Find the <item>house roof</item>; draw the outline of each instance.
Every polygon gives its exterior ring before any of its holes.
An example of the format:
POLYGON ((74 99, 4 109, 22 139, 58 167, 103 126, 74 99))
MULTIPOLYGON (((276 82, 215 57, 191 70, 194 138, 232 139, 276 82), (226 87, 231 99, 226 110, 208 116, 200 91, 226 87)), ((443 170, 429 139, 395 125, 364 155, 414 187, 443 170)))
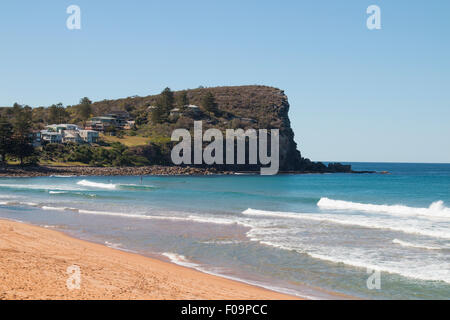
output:
POLYGON ((98 135, 98 131, 86 129, 84 130, 79 130, 79 133, 83 134, 84 133, 97 133, 98 135))
POLYGON ((68 136, 73 135, 73 136, 78 135, 78 131, 76 130, 66 130, 63 132, 64 136, 68 136))
POLYGON ((117 120, 113 117, 101 116, 97 117, 94 117, 89 120, 117 120))
POLYGON ((50 125, 45 126, 48 127, 67 127, 71 126, 74 127, 78 127, 77 125, 73 124, 52 124, 50 125))
POLYGON ((48 131, 49 130, 41 130, 41 134, 43 135, 58 136, 63 136, 60 133, 48 131))

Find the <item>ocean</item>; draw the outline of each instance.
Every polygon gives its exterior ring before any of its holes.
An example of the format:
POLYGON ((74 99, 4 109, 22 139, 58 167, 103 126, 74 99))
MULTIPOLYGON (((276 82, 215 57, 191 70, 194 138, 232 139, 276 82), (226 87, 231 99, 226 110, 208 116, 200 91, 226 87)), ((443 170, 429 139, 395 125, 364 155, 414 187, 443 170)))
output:
POLYGON ((144 176, 141 183, 140 177, 68 177, 0 178, 0 217, 60 230, 70 235, 119 249, 165 260, 207 272, 311 299, 355 298, 374 299, 450 299, 450 164, 352 163, 353 170, 389 171, 391 174, 316 174, 265 176, 240 174, 231 176, 144 176))

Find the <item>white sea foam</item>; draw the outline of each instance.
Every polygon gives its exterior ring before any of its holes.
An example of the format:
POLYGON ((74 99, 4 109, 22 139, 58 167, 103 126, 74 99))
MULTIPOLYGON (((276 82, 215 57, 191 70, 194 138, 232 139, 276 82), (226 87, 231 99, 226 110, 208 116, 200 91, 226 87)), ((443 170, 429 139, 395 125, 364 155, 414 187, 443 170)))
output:
POLYGON ((112 190, 119 189, 155 189, 156 187, 151 185, 129 184, 122 184, 104 183, 96 182, 84 179, 76 183, 78 185, 91 188, 95 188, 112 190))
POLYGON ((105 243, 105 245, 111 248, 113 248, 117 249, 121 246, 123 245, 120 243, 115 243, 107 241, 103 242, 105 243))
POLYGON ((190 215, 185 219, 194 221, 196 222, 217 224, 230 225, 237 224, 242 226, 251 228, 253 226, 246 221, 240 220, 232 220, 224 218, 212 217, 190 215))
POLYGON ((237 221, 223 218, 213 217, 198 216, 194 215, 184 216, 167 216, 157 215, 135 214, 125 213, 121 212, 105 211, 88 210, 70 207, 61 207, 49 205, 42 205, 37 203, 27 202, 9 201, 0 202, 0 205, 23 205, 28 206, 39 207, 44 210, 55 211, 70 211, 77 212, 80 214, 87 214, 96 215, 111 216, 136 219, 153 220, 185 221, 192 222, 213 224, 228 225, 238 224, 243 226, 250 227, 249 225, 242 221, 237 221))
POLYGON ((118 212, 106 211, 95 211, 91 210, 77 209, 78 213, 83 214, 100 215, 109 216, 113 216, 127 218, 146 219, 153 219, 153 216, 144 215, 138 214, 130 214, 118 212))
POLYGON ((179 265, 191 268, 199 269, 200 265, 192 262, 188 260, 185 256, 174 253, 167 252, 163 252, 162 255, 168 258, 171 262, 176 264, 179 265))
POLYGON ((25 205, 28 206, 36 207, 41 206, 37 203, 31 202, 20 202, 19 204, 25 205))
POLYGON ((430 265, 422 265, 418 266, 416 265, 402 266, 393 264, 377 263, 368 263, 368 262, 356 257, 351 257, 349 258, 347 253, 340 255, 332 256, 325 254, 314 253, 308 252, 307 254, 314 258, 335 263, 341 263, 352 266, 362 268, 376 270, 393 274, 397 274, 414 279, 432 281, 443 281, 450 284, 450 269, 446 269, 442 264, 430 265))
POLYGON ((81 214, 103 215, 108 216, 114 216, 118 217, 139 219, 152 220, 160 220, 183 221, 189 221, 193 222, 202 223, 218 224, 225 225, 237 224, 240 222, 225 219, 215 218, 209 218, 190 215, 185 217, 169 216, 150 215, 138 214, 131 214, 118 212, 104 211, 95 211, 79 209, 77 211, 81 214))
POLYGON ((246 215, 259 216, 271 217, 282 218, 286 218, 301 219, 303 218, 299 215, 304 215, 301 213, 286 212, 270 211, 260 210, 249 208, 242 212, 242 214, 246 215))
POLYGON ((53 178, 63 178, 76 177, 76 175, 51 175, 48 177, 53 178))
POLYGON ((15 199, 19 198, 18 196, 10 195, 0 195, 0 199, 15 199))
POLYGON ((398 239, 394 239, 392 242, 395 244, 397 244, 406 247, 416 248, 430 250, 438 250, 442 249, 441 247, 429 246, 424 244, 412 243, 404 241, 398 239))
POLYGON ((317 204, 319 208, 323 209, 338 210, 347 210, 390 214, 406 216, 422 216, 436 218, 450 218, 450 208, 446 207, 441 200, 434 202, 427 208, 423 208, 411 207, 403 205, 388 205, 368 204, 339 200, 335 200, 324 197, 319 200, 317 204))
POLYGON ((97 188, 113 190, 116 189, 117 185, 116 184, 108 183, 103 183, 95 182, 87 180, 82 180, 76 183, 78 185, 86 187, 97 188))
POLYGON ((45 206, 40 207, 44 210, 57 211, 79 211, 75 208, 65 207, 59 207, 45 206))
POLYGON ((226 245, 230 245, 242 243, 242 241, 236 240, 212 240, 208 241, 203 241, 200 243, 207 244, 213 244, 226 245))
POLYGON ((384 229, 406 233, 415 234, 437 238, 450 239, 450 230, 444 226, 440 228, 432 225, 427 227, 418 223, 415 221, 376 219, 371 217, 352 215, 340 215, 326 214, 279 212, 271 211, 257 210, 249 208, 242 213, 246 215, 263 216, 281 218, 286 218, 324 222, 346 225, 350 225, 374 229, 384 229))
POLYGON ((104 243, 107 247, 118 250, 126 252, 134 253, 138 253, 136 251, 124 248, 122 244, 120 243, 115 243, 107 241, 104 242, 104 243))
POLYGON ((2 201, 4 202, 0 202, 1 205, 14 206, 20 205, 27 206, 36 207, 40 205, 38 203, 30 202, 12 201, 2 201))
MULTIPOLYGON (((344 248, 332 246, 318 247, 313 244, 301 243, 297 243, 291 239, 287 239, 284 237, 269 237, 272 240, 261 240, 260 243, 276 248, 289 251, 295 251, 302 254, 306 254, 312 258, 339 264, 344 264, 349 266, 380 271, 420 280, 433 281, 442 281, 450 283, 450 270, 447 263, 443 262, 440 258, 433 256, 427 255, 422 259, 416 260, 416 254, 412 263, 408 263, 405 261, 412 261, 410 256, 402 256, 397 259, 379 259, 378 253, 374 254, 369 250, 355 247, 351 248, 344 248)), ((260 239, 268 237, 257 235, 260 239)))

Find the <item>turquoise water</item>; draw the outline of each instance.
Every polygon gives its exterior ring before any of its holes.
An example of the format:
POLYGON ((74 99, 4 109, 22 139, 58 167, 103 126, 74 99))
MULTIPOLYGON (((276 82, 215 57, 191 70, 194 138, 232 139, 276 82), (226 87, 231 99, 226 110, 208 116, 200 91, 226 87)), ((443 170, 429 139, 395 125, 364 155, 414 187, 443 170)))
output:
POLYGON ((76 236, 117 248, 169 260, 182 265, 310 298, 332 298, 331 291, 355 297, 375 299, 450 299, 450 164, 352 163, 354 170, 390 171, 390 175, 374 174, 343 174, 266 176, 250 175, 187 177, 144 177, 141 185, 140 177, 68 177, 0 178, 0 217, 27 222, 61 230, 76 236), (380 270, 380 288, 367 289, 368 269, 380 270))

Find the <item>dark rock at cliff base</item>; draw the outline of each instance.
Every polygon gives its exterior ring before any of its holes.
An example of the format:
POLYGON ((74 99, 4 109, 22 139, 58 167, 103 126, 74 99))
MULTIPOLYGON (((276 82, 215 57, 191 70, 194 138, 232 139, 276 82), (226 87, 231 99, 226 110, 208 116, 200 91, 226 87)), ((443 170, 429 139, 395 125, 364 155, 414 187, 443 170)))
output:
POLYGON ((330 172, 351 172, 351 165, 344 165, 340 163, 329 163, 327 167, 330 172))

